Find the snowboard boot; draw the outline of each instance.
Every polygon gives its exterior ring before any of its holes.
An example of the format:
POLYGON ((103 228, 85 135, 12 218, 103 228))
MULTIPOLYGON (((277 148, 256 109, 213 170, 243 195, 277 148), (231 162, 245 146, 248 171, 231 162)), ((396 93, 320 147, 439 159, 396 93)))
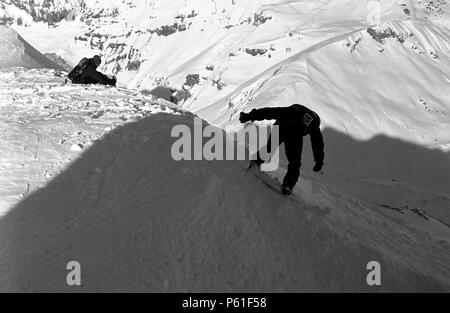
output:
POLYGON ((281 192, 285 195, 291 195, 293 192, 293 187, 285 185, 282 185, 281 192))
POLYGON ((255 168, 260 169, 261 164, 262 164, 265 162, 261 160, 251 160, 248 167, 248 170, 255 168))

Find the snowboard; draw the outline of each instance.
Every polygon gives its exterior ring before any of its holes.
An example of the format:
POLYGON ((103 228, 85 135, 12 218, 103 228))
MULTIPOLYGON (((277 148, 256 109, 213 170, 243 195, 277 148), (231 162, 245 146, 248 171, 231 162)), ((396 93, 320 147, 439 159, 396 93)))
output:
POLYGON ((250 168, 248 164, 245 164, 247 165, 242 164, 247 173, 251 173, 252 174, 259 180, 268 187, 276 192, 281 195, 292 200, 298 201, 298 196, 293 193, 289 195, 286 195, 282 193, 281 188, 282 190, 281 184, 278 178, 274 177, 272 177, 266 173, 260 170, 260 167, 255 166, 250 168))

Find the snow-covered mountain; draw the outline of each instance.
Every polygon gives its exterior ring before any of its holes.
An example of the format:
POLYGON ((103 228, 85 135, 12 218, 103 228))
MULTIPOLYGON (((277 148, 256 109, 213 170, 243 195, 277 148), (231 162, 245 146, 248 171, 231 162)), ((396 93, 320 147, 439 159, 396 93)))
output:
POLYGON ((16 67, 18 66, 28 68, 48 68, 64 70, 64 68, 50 60, 50 59, 40 53, 13 30, 0 24, 0 68, 9 67, 16 67))
POLYGON ((194 1, 97 1, 65 0, 61 1, 3 1, 4 14, 22 20, 21 25, 12 25, 28 40, 43 52, 59 55, 73 65, 83 56, 101 53, 104 57, 103 70, 118 76, 119 82, 133 89, 150 89, 159 84, 166 84, 181 91, 179 97, 186 100, 184 106, 216 125, 232 130, 236 128, 238 111, 256 107, 277 105, 284 106, 299 102, 312 107, 322 114, 325 125, 350 134, 359 139, 368 139, 380 133, 431 147, 449 150, 449 140, 441 134, 448 133, 447 110, 444 106, 448 103, 449 41, 449 4, 445 1, 346 1, 335 0, 316 2, 303 0, 291 1, 194 1), (46 16, 57 16, 48 19, 52 27, 43 22, 46 16), (413 120, 403 114, 405 110, 412 112, 413 120))
MULTIPOLYGON (((56 0, 52 1, 2 1, 3 15, 9 17, 10 24, 32 44, 42 51, 63 58, 72 65, 84 56, 100 53, 104 60, 101 70, 118 76, 119 83, 132 89, 147 90, 159 85, 166 85, 179 90, 180 105, 229 132, 241 129, 237 117, 239 112, 266 106, 284 106, 300 102, 318 112, 325 128, 342 133, 363 142, 382 136, 392 137, 408 143, 446 152, 450 149, 450 92, 450 28, 449 3, 444 0, 369 0, 285 1, 201 0, 139 1, 56 0), (58 16, 46 22, 44 16, 58 16)), ((394 179, 413 187, 411 197, 419 190, 448 192, 449 172, 431 164, 427 158, 423 158, 421 166, 412 152, 357 166, 358 179, 388 182, 394 179), (373 170, 370 176, 363 167, 373 170), (409 168, 418 168, 412 175, 409 168)), ((327 157, 327 171, 339 176, 355 170, 352 155, 327 157)), ((338 143, 328 139, 326 149, 340 151, 338 143)), ((379 151, 367 151, 368 155, 377 156, 379 151)))
MULTIPOLYGON (((153 110, 145 91, 162 84, 178 89, 179 106, 230 132, 241 130, 237 113, 261 107, 301 103, 320 113, 325 140, 326 163, 323 175, 313 174, 309 144, 305 141, 301 179, 296 191, 304 201, 301 208, 275 194, 239 170, 236 164, 176 164, 165 154, 171 140, 166 132, 177 123, 191 125, 192 115, 157 116, 108 135, 74 165, 75 170, 64 171, 58 182, 26 199, 1 221, 0 237, 10 238, 21 225, 30 225, 28 236, 19 233, 0 249, 9 261, 0 266, 0 273, 12 273, 11 289, 36 290, 65 289, 57 283, 59 269, 41 266, 38 271, 13 272, 16 257, 23 269, 33 268, 25 253, 41 229, 49 229, 45 238, 38 241, 45 254, 42 260, 62 260, 73 254, 86 256, 93 278, 105 279, 106 275, 96 277, 104 254, 121 261, 107 265, 107 272, 118 273, 108 281, 109 290, 271 291, 269 281, 280 290, 365 290, 358 273, 350 271, 371 256, 380 259, 393 275, 384 290, 449 290, 450 192, 450 28, 449 3, 445 0, 330 0, 324 1, 288 0, 139 0, 104 1, 96 0, 1 0, 0 19, 40 51, 66 67, 75 65, 83 56, 103 55, 102 71, 117 75, 120 84, 130 90, 99 87, 91 90, 63 84, 52 71, 14 69, 1 71, 3 118, 8 135, 1 138, 14 154, 6 156, 0 169, 9 188, 1 194, 10 209, 19 194, 29 195, 44 180, 42 167, 28 168, 26 158, 35 157, 43 150, 51 159, 65 159, 67 151, 53 140, 68 126, 76 135, 64 133, 64 141, 72 144, 83 128, 83 136, 92 137, 112 121, 132 119, 131 115, 153 110), (45 272, 50 278, 48 284, 40 282, 38 272, 45 272), (28 125, 9 127, 14 116, 28 125), (92 255, 91 238, 103 251, 92 255), (23 131, 31 132, 20 144, 15 138, 23 131), (235 275, 228 269, 235 259, 238 269, 235 275), (144 144, 150 139, 159 151, 152 150, 144 144), (30 215, 30 208, 38 202, 39 208, 30 215), (162 257, 157 261, 146 247, 162 257), (346 273, 350 278, 342 281, 339 273, 346 273), (132 277, 145 271, 144 279, 132 277), (157 264, 155 272, 145 264, 157 264), (228 278, 217 286, 218 277, 228 278), (128 286, 115 285, 126 279, 128 286), (51 222, 62 227, 51 230, 51 222), (10 159, 21 160, 16 166, 10 159), (196 267, 206 270, 197 274, 196 267)), ((270 175, 282 177, 286 164, 283 157, 281 169, 270 175)), ((0 275, 0 288, 6 285, 9 277, 0 275)), ((103 290, 94 279, 92 290, 103 290)))
POLYGON ((52 25, 58 23, 64 19, 71 19, 71 12, 75 13, 75 11, 81 9, 84 4, 84 1, 62 0, 2 0, 0 3, 2 11, 1 19, 4 24, 30 25, 34 22, 39 22, 41 21, 47 24, 52 25))
MULTIPOLYGON (((152 103, 151 99, 139 93, 103 86, 64 85, 64 77, 55 76, 55 70, 0 69, 0 143, 3 148, 0 158, 0 204, 11 203, 10 211, 0 217, 0 291, 107 292, 284 292, 313 291, 317 292, 446 291, 450 289, 450 261, 449 228, 434 218, 406 209, 387 208, 365 202, 335 189, 324 179, 305 172, 296 191, 299 201, 284 197, 244 170, 238 161, 175 161, 171 155, 171 148, 176 139, 171 134, 173 127, 182 124, 194 131, 194 116, 190 113, 152 103), (382 286, 370 287, 366 281, 366 266, 371 260, 381 263, 382 286), (69 287, 66 282, 68 261, 78 261, 81 266, 82 287, 69 287), (10 202, 15 196, 22 201, 10 202), (414 221, 421 220, 422 229, 414 221)), ((400 146, 399 141, 392 140, 391 146, 400 146)))

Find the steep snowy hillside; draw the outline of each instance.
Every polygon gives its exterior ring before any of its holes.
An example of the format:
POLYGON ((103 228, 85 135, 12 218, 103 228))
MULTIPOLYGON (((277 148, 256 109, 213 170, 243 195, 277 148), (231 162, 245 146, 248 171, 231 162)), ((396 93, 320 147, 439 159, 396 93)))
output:
POLYGON ((0 0, 0 20, 3 24, 10 25, 29 26, 36 22, 42 22, 50 26, 55 25, 63 20, 74 20, 77 13, 82 10, 85 6, 84 0, 0 0))
MULTIPOLYGON (((0 155, 0 209, 0 261, 0 290, 65 290, 65 264, 72 259, 86 265, 86 291, 372 291, 365 282, 365 265, 373 259, 381 262, 384 270, 382 291, 410 291, 449 290, 450 286, 450 57, 450 3, 446 0, 326 0, 249 0, 0 0, 0 20, 25 38, 0 25, 0 66, 49 67, 53 70, 0 69, 0 143, 9 153, 0 155), (320 114, 325 142, 325 172, 315 174, 309 140, 305 138, 301 177, 295 191, 301 202, 294 202, 270 190, 252 176, 245 173, 238 162, 174 162, 170 155, 172 125, 184 124, 192 128, 193 113, 228 132, 243 131, 238 119, 239 112, 267 106, 284 106, 301 102, 320 114), (25 40, 67 69, 85 56, 103 55, 102 71, 117 75, 122 88, 64 85, 64 79, 53 64, 42 64, 42 54, 31 48, 25 40), (160 84, 178 89, 179 109, 157 106, 147 91, 160 84)), ((283 177, 287 165, 284 154, 281 167, 269 175, 283 177)))
POLYGON ((432 214, 437 214, 450 223, 449 209, 450 202, 440 200, 450 193, 450 157, 448 153, 450 149, 450 44, 450 30, 428 22, 405 21, 386 24, 355 33, 349 37, 327 45, 316 51, 305 51, 257 76, 225 98, 194 111, 201 116, 208 116, 210 122, 230 130, 240 129, 237 119, 239 112, 267 106, 282 106, 299 102, 313 108, 321 116, 324 128, 335 130, 362 142, 371 142, 385 136, 402 140, 404 144, 394 147, 382 144, 372 144, 366 149, 344 144, 336 138, 325 136, 326 145, 327 181, 339 188, 370 201, 386 201, 401 207, 422 201, 420 207, 432 214), (445 152, 438 163, 434 156, 434 149, 445 152), (418 152, 412 145, 426 147, 429 151, 418 152), (345 176, 359 179, 354 182, 342 182, 345 176), (379 184, 385 185, 379 193, 379 184))
POLYGON ((172 129, 178 125, 186 125, 193 131, 193 115, 168 108, 164 108, 137 94, 104 86, 86 88, 63 84, 63 78, 56 76, 54 70, 35 70, 14 69, 0 71, 0 80, 3 99, 0 123, 4 137, 2 144, 10 154, 6 162, 1 162, 1 178, 10 173, 18 187, 21 182, 26 197, 0 219, 0 291, 189 291, 193 292, 304 291, 450 291, 450 244, 445 240, 440 240, 379 208, 334 190, 319 180, 305 179, 296 191, 304 198, 297 202, 269 189, 252 175, 245 172, 237 161, 174 161, 171 155, 172 129), (71 261, 79 261, 82 271, 82 288, 72 288, 66 284, 66 264, 71 261), (366 282, 366 264, 371 261, 379 261, 382 267, 382 287, 369 287, 366 282), (26 183, 44 174, 47 181, 28 191, 26 183), (68 156, 76 161, 67 163, 68 156), (105 125, 113 126, 105 131, 105 125))
POLYGON ((63 68, 46 57, 34 48, 13 30, 5 26, 0 25, 0 68, 6 67, 19 66, 29 68, 49 68, 63 70, 63 68))
POLYGON ((23 68, 6 68, 0 70, 0 143, 2 150, 0 157, 0 216, 3 215, 19 201, 51 180, 71 161, 79 156, 80 152, 91 145, 102 136, 116 127, 157 112, 173 112, 168 108, 163 108, 151 102, 152 98, 134 92, 99 86, 65 85, 65 76, 60 71, 51 69, 39 69, 27 70, 23 68))

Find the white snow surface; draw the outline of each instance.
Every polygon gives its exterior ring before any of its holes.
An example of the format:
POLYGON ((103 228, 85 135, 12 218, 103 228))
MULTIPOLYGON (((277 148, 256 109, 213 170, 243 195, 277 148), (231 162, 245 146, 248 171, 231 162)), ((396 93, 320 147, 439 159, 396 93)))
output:
MULTIPOLYGON (((83 57, 99 53, 103 56, 102 71, 117 75, 122 88, 64 85, 60 71, 23 61, 22 40, 1 25, 0 50, 13 68, 0 69, 0 144, 5 148, 0 156, 0 260, 0 291, 74 291, 65 285, 66 263, 74 259, 85 265, 83 291, 449 291, 450 281, 450 156, 450 97, 450 22, 448 1, 356 1, 291 1, 202 1, 103 1, 53 0, 50 9, 26 0, 0 2, 0 15, 16 21, 9 25, 42 53, 54 53, 73 65, 83 57), (193 113, 230 133, 243 130, 237 119, 239 112, 267 106, 284 106, 301 103, 320 113, 325 141, 325 173, 312 173, 313 162, 307 137, 304 146, 301 179, 295 190, 301 202, 291 201, 270 190, 250 174, 243 172, 240 162, 174 162, 170 156, 172 126, 183 123, 192 127, 193 113), (177 109, 156 103, 144 92, 158 85, 169 86, 191 94, 177 109), (383 281, 382 287, 367 287, 365 265, 372 260, 382 263, 383 281), (60 23, 48 23, 51 16, 71 12, 60 23), (4 38, 14 38, 13 51, 4 38)), ((269 175, 282 178, 287 164, 283 155, 280 169, 269 175)))
POLYGON ((446 1, 354 0, 344 2, 340 0, 316 1, 297 0, 259 1, 194 0, 148 1, 81 1, 65 1, 54 1, 55 9, 70 6, 73 11, 74 21, 64 20, 50 27, 42 21, 12 26, 44 53, 56 53, 74 65, 83 57, 99 53, 105 59, 101 70, 117 75, 120 85, 139 90, 150 90, 160 84, 183 90, 191 96, 183 102, 183 107, 197 114, 209 122, 231 132, 239 129, 238 112, 269 106, 287 106, 297 102, 316 110, 322 118, 324 126, 347 134, 358 140, 366 140, 383 135, 426 147, 450 151, 449 105, 450 67, 449 55, 450 30, 449 5, 446 1))
POLYGON ((0 25, 0 68, 19 66, 29 68, 50 68, 62 70, 63 68, 54 63, 34 48, 13 30, 3 25, 0 25))
POLYGON ((0 219, 0 291, 169 291, 226 292, 235 291, 448 291, 450 287, 450 262, 449 227, 435 219, 406 210, 402 213, 360 200, 330 186, 325 179, 306 174, 295 190, 301 200, 295 201, 269 189, 251 174, 245 172, 239 161, 174 161, 171 155, 172 127, 182 124, 193 127, 193 114, 162 106, 139 93, 109 87, 63 85, 64 78, 55 70, 0 69, 1 95, 1 144, 3 148, 0 172, 3 208, 7 208, 0 219), (382 263, 383 286, 373 288, 366 284, 366 264, 374 260, 382 263), (83 286, 75 289, 66 285, 66 263, 77 260, 81 264, 83 286), (73 149, 73 144, 83 149, 73 149))

